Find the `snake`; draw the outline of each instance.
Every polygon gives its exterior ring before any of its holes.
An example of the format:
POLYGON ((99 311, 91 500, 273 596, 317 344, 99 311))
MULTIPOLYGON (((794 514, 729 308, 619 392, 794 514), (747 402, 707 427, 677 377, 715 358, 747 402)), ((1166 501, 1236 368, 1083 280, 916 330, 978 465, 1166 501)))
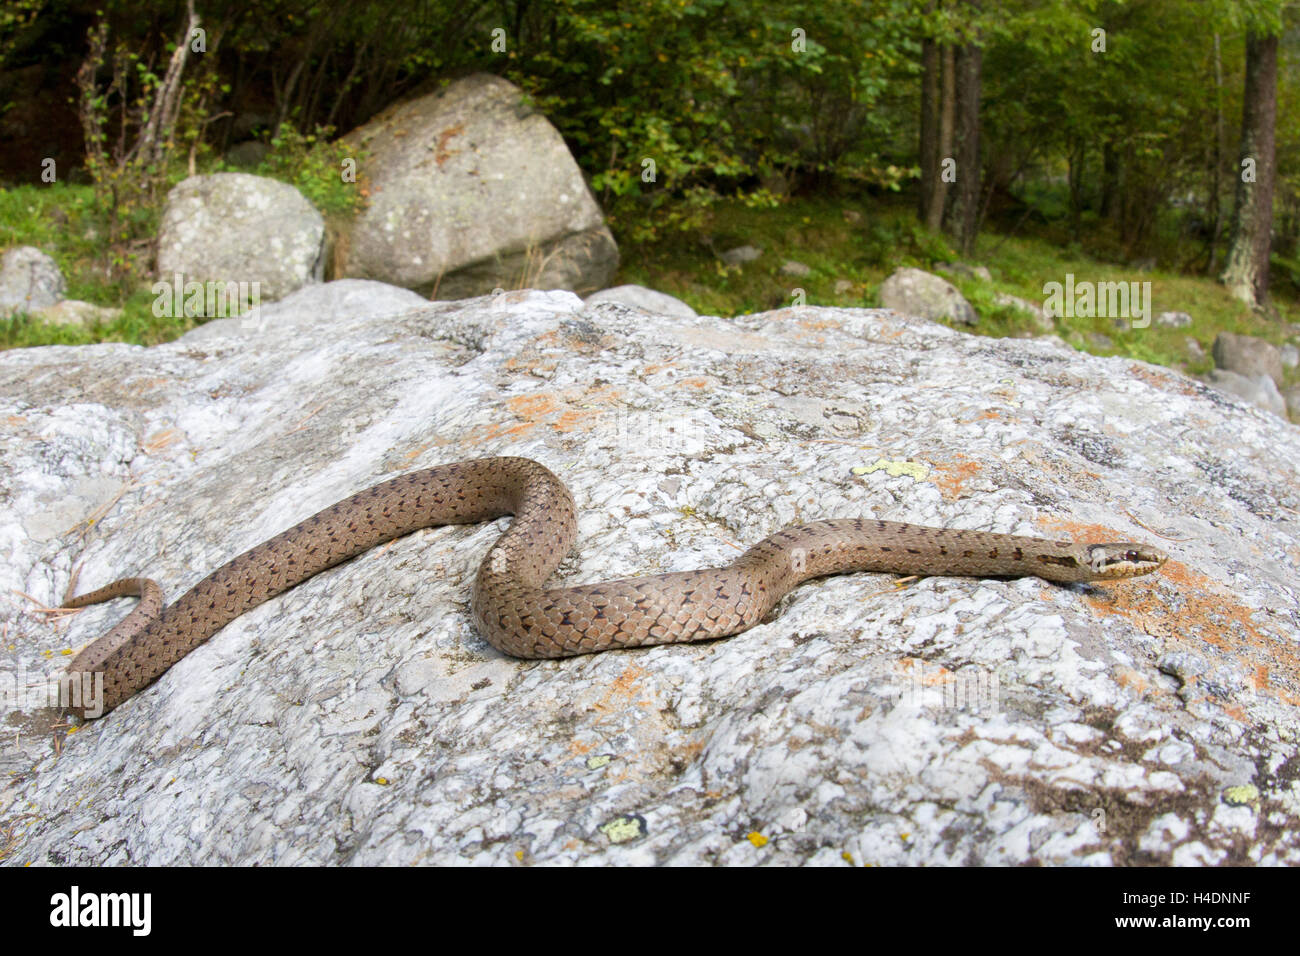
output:
POLYGON ((138 605, 116 625, 73 657, 65 676, 75 681, 101 674, 102 688, 93 707, 88 699, 68 708, 84 718, 101 717, 146 687, 235 618, 317 574, 379 545, 426 527, 473 523, 514 516, 477 569, 469 605, 479 635, 504 654, 523 659, 559 658, 614 649, 719 638, 737 634, 761 622, 792 589, 809 579, 850 572, 1001 577, 1033 576, 1060 583, 1118 580, 1154 572, 1168 559, 1162 550, 1142 543, 1085 543, 858 518, 820 520, 785 528, 755 544, 727 566, 552 588, 545 583, 575 544, 578 521, 574 499, 565 484, 541 463, 523 457, 491 457, 444 464, 394 477, 348 497, 228 561, 166 607, 161 587, 151 579, 131 576, 65 601, 63 608, 80 608, 118 597, 140 597, 138 605))

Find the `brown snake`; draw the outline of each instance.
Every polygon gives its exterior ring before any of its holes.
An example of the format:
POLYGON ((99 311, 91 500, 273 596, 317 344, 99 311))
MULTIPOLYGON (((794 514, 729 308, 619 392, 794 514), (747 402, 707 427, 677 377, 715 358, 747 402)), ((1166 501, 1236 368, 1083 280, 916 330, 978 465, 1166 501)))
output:
MULTIPOLYGON (((472 614, 481 636, 501 651, 520 658, 556 658, 616 648, 711 639, 735 634, 759 623, 794 586, 816 577, 851 571, 1002 577, 1036 576, 1059 583, 1115 579, 1151 573, 1167 560, 1164 552, 1138 543, 1079 544, 1003 534, 937 528, 868 519, 824 520, 787 528, 757 543, 729 566, 552 589, 543 586, 575 542, 578 521, 571 493, 552 472, 531 459, 507 457, 463 461, 402 475, 347 498, 227 562, 165 609, 160 586, 146 578, 126 578, 65 602, 64 607, 78 608, 120 596, 139 595, 142 602, 115 627, 81 651, 68 666, 69 675, 103 674, 102 713, 107 713, 147 685, 236 617, 318 573, 382 543, 425 527, 479 522, 513 514, 513 521, 479 566, 473 591, 472 614)), ((74 705, 72 709, 88 717, 90 707, 74 705)))

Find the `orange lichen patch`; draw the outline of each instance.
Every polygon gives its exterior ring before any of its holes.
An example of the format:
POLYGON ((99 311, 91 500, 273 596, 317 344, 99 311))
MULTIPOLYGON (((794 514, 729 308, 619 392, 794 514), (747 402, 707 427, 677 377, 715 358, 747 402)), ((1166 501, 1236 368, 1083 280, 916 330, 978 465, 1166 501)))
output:
POLYGON ((463 123, 445 129, 439 134, 435 150, 435 164, 440 167, 450 158, 460 152, 460 150, 453 151, 449 150, 448 145, 452 139, 463 134, 465 128, 463 123))
POLYGON ((23 416, 11 415, 6 417, 6 424, 12 427, 16 427, 27 423, 28 419, 23 416))
POLYGON ((1171 375, 1152 368, 1134 364, 1130 366, 1128 370, 1130 374, 1148 384, 1167 392, 1175 392, 1185 395, 1195 395, 1197 391, 1195 384, 1190 380, 1184 377, 1171 375))
POLYGON ((820 332, 829 329, 839 330, 842 326, 841 322, 828 318, 820 318, 816 319, 806 318, 798 321, 796 324, 799 328, 814 332, 820 332))
POLYGON ((415 446, 401 455, 405 461, 410 462, 418 458, 431 447, 436 443, 425 442, 415 446))
POLYGON ((908 681, 916 681, 925 686, 937 686, 950 683, 954 680, 954 673, 941 665, 933 665, 920 658, 903 658, 896 663, 908 681))
POLYGON ((713 383, 708 377, 702 376, 694 376, 694 377, 683 379, 675 384, 681 387, 697 390, 704 390, 710 388, 713 383))
POLYGON ((578 431, 589 431, 596 426, 596 420, 600 418, 603 413, 601 409, 579 408, 581 409, 569 409, 561 413, 552 424, 555 430, 562 433, 568 433, 578 431))
POLYGON ((666 370, 679 368, 679 363, 675 361, 672 362, 661 362, 648 364, 641 369, 640 375, 654 375, 666 370))
MULTIPOLYGON (((1169 561, 1156 573, 1179 593, 1175 603, 1161 598, 1158 589, 1142 578, 1102 586, 1086 596, 1088 608, 1100 615, 1121 615, 1146 633, 1164 639, 1169 646, 1201 643, 1203 651, 1248 677, 1256 691, 1293 706, 1300 706, 1300 647, 1285 633, 1254 621, 1255 610, 1242 604, 1216 581, 1192 570, 1180 562, 1169 561)), ((1212 698, 1231 716, 1238 715, 1237 704, 1212 698)))
POLYGON ((168 428, 153 433, 145 438, 142 447, 147 454, 152 454, 173 444, 181 439, 182 433, 177 428, 168 428))
POLYGON ((1057 540, 1081 542, 1113 542, 1129 540, 1132 536, 1130 532, 1121 532, 1105 526, 1050 518, 1041 518, 1038 523, 1044 528, 1044 535, 1057 540))
POLYGON ((561 405, 557 396, 551 393, 535 393, 528 395, 518 396, 507 401, 506 406, 516 417, 528 421, 535 421, 546 416, 557 414, 561 411, 561 405))
POLYGON ((1122 687, 1143 696, 1152 690, 1152 684, 1139 672, 1129 667, 1120 667, 1115 670, 1114 675, 1116 682, 1122 687))
POLYGON ((473 428, 454 439, 449 439, 439 443, 444 445, 457 444, 484 444, 504 436, 517 437, 522 437, 536 427, 536 423, 530 422, 520 422, 518 423, 494 423, 473 428))
POLYGON ((930 478, 946 499, 955 500, 965 494, 965 483, 983 472, 983 465, 957 453, 952 461, 933 464, 930 478))
POLYGON ((558 364, 557 360, 550 358, 545 359, 533 352, 529 351, 507 359, 504 363, 505 368, 512 371, 520 371, 542 375, 554 371, 558 364))
POLYGON ((641 689, 638 682, 647 675, 646 668, 633 664, 628 666, 612 683, 601 698, 592 705, 592 709, 600 713, 620 712, 632 706, 643 708, 651 706, 652 702, 641 697, 641 689))

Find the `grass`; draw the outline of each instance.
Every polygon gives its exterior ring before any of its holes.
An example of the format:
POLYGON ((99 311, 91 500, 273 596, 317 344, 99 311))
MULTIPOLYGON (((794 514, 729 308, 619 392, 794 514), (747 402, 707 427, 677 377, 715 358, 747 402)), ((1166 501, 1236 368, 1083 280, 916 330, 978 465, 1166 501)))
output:
POLYGON ((1208 353, 1218 332, 1229 331, 1256 336, 1280 344, 1289 337, 1285 323, 1300 320, 1300 306, 1287 289, 1275 295, 1272 304, 1284 322, 1271 321, 1248 310, 1213 279, 1160 271, 1140 272, 1034 236, 1016 237, 984 233, 971 257, 958 257, 943 239, 920 229, 909 206, 797 199, 775 210, 752 210, 737 202, 716 207, 704 233, 641 246, 623 245, 619 282, 639 283, 679 297, 704 314, 733 315, 788 306, 795 286, 805 290, 807 304, 859 307, 879 305, 878 286, 899 266, 913 266, 932 271, 937 263, 959 259, 989 268, 993 282, 945 274, 981 315, 975 333, 1001 337, 1041 334, 1027 314, 995 302, 995 293, 1007 293, 1040 304, 1045 301, 1044 284, 1074 274, 1076 282, 1150 282, 1152 323, 1146 329, 1117 330, 1109 317, 1058 317, 1056 333, 1076 348, 1104 355, 1119 355, 1205 374, 1213 365, 1208 353), (741 268, 724 267, 714 255, 744 243, 764 248, 764 257, 741 268), (1155 314, 1182 310, 1193 317, 1192 327, 1177 329, 1155 325, 1155 314), (797 279, 782 274, 779 267, 789 258, 811 266, 811 275, 797 279), (1191 358, 1185 341, 1195 337, 1207 357, 1191 358), (1097 346, 1088 333, 1103 333, 1113 342, 1111 348, 1097 346), (836 292, 838 280, 852 284, 836 292))
MULTIPOLYGON (((703 227, 646 242, 621 241, 622 264, 617 283, 638 283, 677 296, 702 313, 729 316, 790 306, 797 288, 808 304, 859 307, 879 305, 878 286, 900 265, 932 270, 937 263, 959 259, 944 238, 924 231, 901 201, 847 202, 825 198, 794 199, 773 208, 751 207, 740 201, 719 203, 708 211, 703 227), (762 258, 738 268, 723 265, 719 253, 746 243, 764 248, 762 258), (799 278, 782 274, 781 265, 790 258, 809 266, 812 272, 799 278)), ((1044 283, 1074 275, 1077 281, 1150 281, 1152 312, 1185 311, 1195 319, 1191 327, 1117 330, 1109 317, 1057 319, 1057 333, 1075 348, 1207 373, 1213 364, 1208 354, 1218 331, 1233 331, 1281 343, 1289 334, 1284 322, 1300 320, 1294 287, 1284 280, 1273 302, 1283 324, 1255 315, 1210 278, 1157 271, 1144 273, 1096 258, 1043 236, 983 234, 968 262, 989 267, 993 281, 946 275, 981 315, 975 333, 1001 337, 1041 334, 1028 315, 994 301, 1000 291, 1042 304, 1044 283), (1197 339, 1207 356, 1195 359, 1188 353, 1187 338, 1197 339), (1098 344, 1088 333, 1102 333, 1111 340, 1110 348, 1098 344)), ((148 281, 113 283, 106 274, 90 186, 62 185, 0 189, 0 249, 23 244, 38 246, 53 256, 69 279, 68 297, 124 308, 120 319, 83 328, 50 326, 23 316, 0 321, 0 348, 115 341, 150 345, 173 339, 197 324, 191 317, 154 317, 148 281)))

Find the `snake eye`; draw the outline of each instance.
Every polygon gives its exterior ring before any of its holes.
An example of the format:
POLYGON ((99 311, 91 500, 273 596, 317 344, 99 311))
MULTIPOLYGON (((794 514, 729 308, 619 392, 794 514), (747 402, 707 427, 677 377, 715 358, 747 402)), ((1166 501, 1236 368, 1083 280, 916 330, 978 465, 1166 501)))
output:
POLYGON ((1136 562, 1140 560, 1139 552, 1132 550, 1128 550, 1125 555, 1125 560, 1132 562, 1136 562))

